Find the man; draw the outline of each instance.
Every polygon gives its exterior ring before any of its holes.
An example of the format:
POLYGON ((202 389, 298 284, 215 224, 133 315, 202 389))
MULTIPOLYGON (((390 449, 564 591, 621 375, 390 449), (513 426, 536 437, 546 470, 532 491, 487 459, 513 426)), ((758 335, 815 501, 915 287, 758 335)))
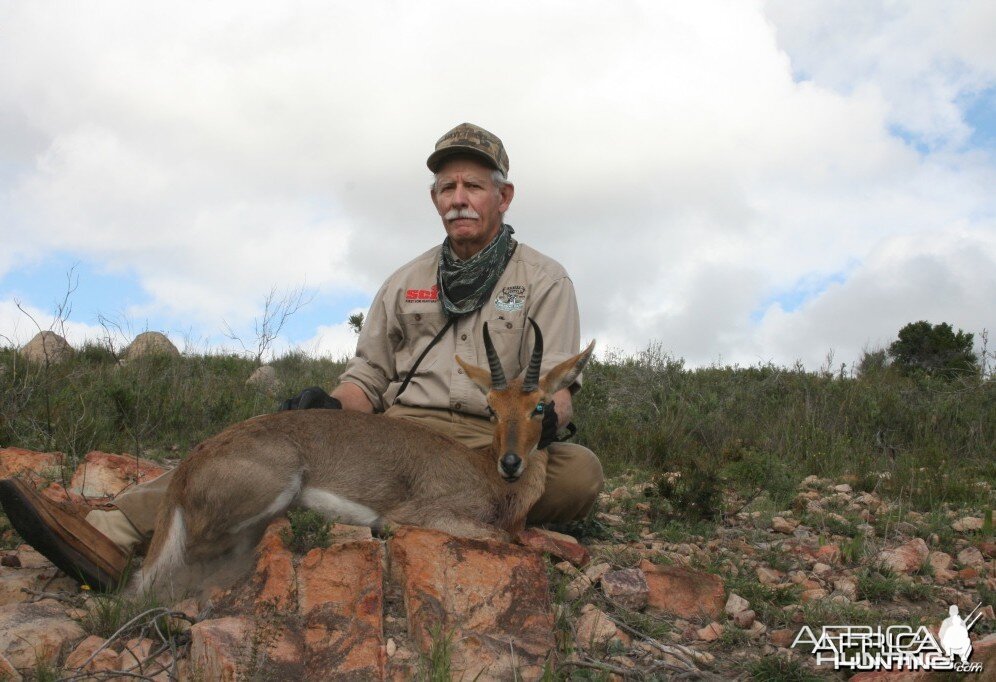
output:
MULTIPOLYGON (((532 346, 529 317, 536 321, 545 336, 542 373, 578 352, 580 344, 579 316, 573 285, 561 265, 512 238, 513 229, 502 221, 515 193, 507 178, 509 159, 500 138, 477 126, 464 122, 440 138, 426 163, 435 176, 429 194, 447 233, 444 242, 411 261, 389 277, 375 297, 358 340, 357 349, 331 396, 314 387, 285 402, 281 409, 321 407, 371 412, 384 410, 387 416, 412 420, 475 448, 490 445, 493 433, 484 396, 456 364, 454 355, 486 367, 482 328, 486 322, 507 377, 519 375, 527 365, 532 346)), ((23 482, 10 479, 0 482, 0 501, 19 534, 65 572, 105 591, 119 586, 130 553, 150 537, 160 501, 172 476, 168 473, 117 497, 114 510, 94 510, 81 520, 44 499, 23 482)), ((531 523, 566 521, 584 517, 593 504, 603 482, 601 464, 592 452, 580 445, 556 442, 556 431, 570 423, 573 393, 581 386, 579 381, 555 394, 540 444, 550 453, 545 493, 529 513, 531 523)))

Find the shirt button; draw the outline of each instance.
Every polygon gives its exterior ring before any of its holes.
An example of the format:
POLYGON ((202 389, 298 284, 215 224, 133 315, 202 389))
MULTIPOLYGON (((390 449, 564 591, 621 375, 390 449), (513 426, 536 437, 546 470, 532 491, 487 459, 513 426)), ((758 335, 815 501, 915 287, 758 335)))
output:
POLYGON ((462 334, 461 336, 461 340, 466 341, 467 339, 467 334, 462 334))
POLYGON ((415 314, 414 316, 414 320, 416 321, 420 321, 421 319, 421 315, 419 314, 415 314))
POLYGON ((512 329, 513 326, 511 322, 506 322, 505 325, 507 329, 512 329))
POLYGON ((454 409, 458 411, 462 408, 462 403, 458 402, 457 401, 454 405, 454 409))

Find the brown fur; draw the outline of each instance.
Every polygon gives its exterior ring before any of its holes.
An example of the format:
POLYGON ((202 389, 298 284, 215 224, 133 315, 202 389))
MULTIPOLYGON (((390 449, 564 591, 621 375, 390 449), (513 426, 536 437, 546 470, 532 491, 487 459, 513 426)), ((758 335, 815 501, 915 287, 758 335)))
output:
POLYGON ((135 586, 144 590, 183 592, 202 582, 194 566, 201 565, 201 574, 214 572, 220 563, 245 558, 269 521, 293 506, 308 506, 300 491, 314 488, 366 507, 378 516, 370 525, 416 525, 438 529, 458 536, 508 538, 523 528, 528 511, 545 490, 547 452, 536 450, 543 416, 533 414, 537 404, 573 381, 591 355, 593 343, 584 352, 558 365, 539 381, 539 389, 525 394, 518 379, 503 390, 490 390, 490 373, 456 358, 471 379, 486 393, 496 421, 493 446, 474 451, 443 435, 405 420, 340 410, 309 410, 277 412, 238 423, 197 445, 176 471, 161 509, 148 555, 135 586), (517 480, 507 480, 499 471, 499 461, 508 453, 516 453, 525 463, 517 480), (182 517, 182 532, 173 525, 182 517))

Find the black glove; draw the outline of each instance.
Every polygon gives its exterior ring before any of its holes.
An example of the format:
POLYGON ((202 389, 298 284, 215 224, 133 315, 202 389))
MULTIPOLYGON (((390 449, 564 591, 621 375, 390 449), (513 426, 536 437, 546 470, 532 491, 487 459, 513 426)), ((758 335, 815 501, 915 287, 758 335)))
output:
POLYGON ((317 408, 326 409, 342 409, 342 405, 340 401, 326 393, 321 387, 311 387, 304 390, 296 396, 283 401, 277 411, 304 409, 313 409, 317 408))
POLYGON ((550 444, 557 441, 558 429, 558 420, 554 406, 554 401, 545 404, 542 425, 542 430, 539 442, 537 446, 538 449, 544 449, 550 444))

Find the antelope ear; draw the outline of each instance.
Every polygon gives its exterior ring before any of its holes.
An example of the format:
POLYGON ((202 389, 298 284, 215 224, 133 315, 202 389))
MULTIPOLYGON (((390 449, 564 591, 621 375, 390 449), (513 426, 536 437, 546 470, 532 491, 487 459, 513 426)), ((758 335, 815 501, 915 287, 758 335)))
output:
POLYGON ((570 385, 582 371, 589 360, 594 349, 595 341, 593 340, 581 353, 566 360, 556 366, 540 379, 539 385, 547 394, 552 394, 570 385))
POLYGON ((454 358, 462 368, 468 377, 483 393, 487 394, 491 390, 492 382, 490 371, 478 367, 467 363, 458 355, 454 358))

